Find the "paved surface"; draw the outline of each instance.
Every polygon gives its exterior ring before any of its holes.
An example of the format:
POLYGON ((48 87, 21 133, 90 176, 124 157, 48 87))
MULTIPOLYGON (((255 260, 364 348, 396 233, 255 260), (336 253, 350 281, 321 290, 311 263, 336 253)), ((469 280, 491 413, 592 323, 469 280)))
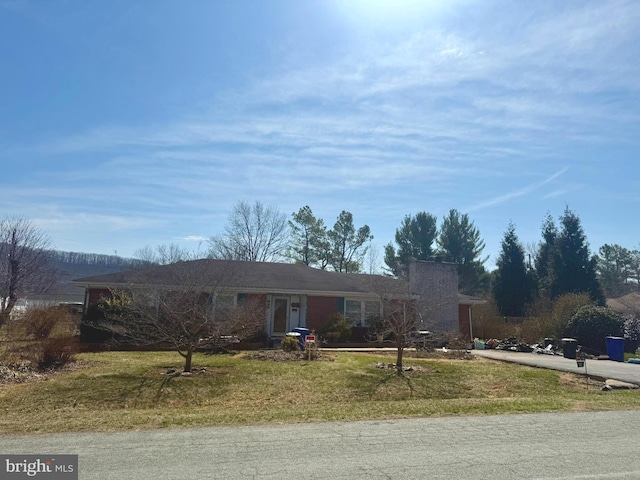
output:
POLYGON ((0 453, 78 454, 80 480, 247 479, 470 479, 496 480, 513 479, 640 479, 640 457, 637 452, 640 441, 640 411, 490 416, 312 424, 163 430, 101 434, 67 434, 20 436, 0 436, 0 453))
MULTIPOLYGON (((494 350, 472 350, 473 354, 481 357, 544 368, 570 372, 581 374, 585 374, 585 367, 577 367, 576 360, 564 358, 562 355, 552 355, 494 350)), ((586 371, 589 376, 604 380, 609 379, 618 380, 635 384, 640 385, 640 364, 631 364, 623 362, 617 362, 609 360, 586 360, 586 371)))

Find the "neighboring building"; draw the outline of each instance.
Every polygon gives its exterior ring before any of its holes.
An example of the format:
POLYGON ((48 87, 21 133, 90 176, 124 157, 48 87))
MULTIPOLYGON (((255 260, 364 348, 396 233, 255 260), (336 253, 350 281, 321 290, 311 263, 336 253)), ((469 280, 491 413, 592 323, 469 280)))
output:
POLYGON ((248 262, 204 259, 170 265, 152 267, 78 279, 73 282, 85 288, 84 312, 104 297, 108 297, 113 289, 124 288, 132 291, 143 286, 151 285, 167 288, 191 288, 204 276, 209 275, 214 280, 200 282, 198 289, 209 290, 224 301, 235 304, 247 298, 257 299, 264 308, 265 330, 270 337, 281 337, 298 326, 320 331, 332 314, 340 313, 355 327, 366 326, 368 318, 381 314, 381 298, 392 295, 408 295, 417 302, 423 314, 418 328, 441 332, 459 332, 459 306, 457 266, 450 263, 417 261, 410 266, 410 282, 385 276, 330 272, 299 264, 248 262))

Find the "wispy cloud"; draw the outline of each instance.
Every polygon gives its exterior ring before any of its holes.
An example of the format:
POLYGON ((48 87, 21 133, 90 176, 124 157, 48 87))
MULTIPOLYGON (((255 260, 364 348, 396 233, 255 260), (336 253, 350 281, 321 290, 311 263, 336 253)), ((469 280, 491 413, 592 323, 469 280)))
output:
POLYGON ((209 101, 168 120, 155 119, 142 127, 121 123, 90 125, 86 130, 31 145, 9 145, 17 158, 40 158, 51 164, 62 158, 74 168, 27 173, 12 185, 4 184, 0 208, 11 210, 25 203, 36 213, 57 209, 51 216, 40 215, 43 225, 64 227, 63 215, 69 216, 68 227, 105 228, 111 231, 176 228, 169 238, 201 242, 200 234, 184 236, 184 232, 216 233, 234 202, 242 198, 280 204, 285 212, 309 203, 328 212, 354 204, 375 220, 384 215, 395 222, 409 211, 462 207, 453 202, 474 203, 464 211, 478 211, 536 194, 544 201, 576 191, 574 187, 556 183, 570 168, 579 173, 583 150, 610 143, 638 146, 640 113, 619 103, 639 92, 640 64, 636 60, 640 12, 635 1, 615 0, 561 4, 553 2, 510 7, 484 2, 466 3, 472 21, 425 25, 389 39, 365 35, 341 46, 340 54, 318 55, 309 63, 309 51, 292 49, 282 67, 239 87, 216 88, 209 101), (463 190, 494 193, 475 203, 459 193, 463 190), (537 181, 560 165, 567 167, 537 181), (499 177, 504 191, 495 186, 499 177))
POLYGON ((543 180, 542 181, 533 183, 521 188, 480 203, 472 206, 465 209, 466 212, 471 212, 494 206, 529 194, 552 182, 556 179, 561 176, 569 170, 569 168, 565 167, 543 180))

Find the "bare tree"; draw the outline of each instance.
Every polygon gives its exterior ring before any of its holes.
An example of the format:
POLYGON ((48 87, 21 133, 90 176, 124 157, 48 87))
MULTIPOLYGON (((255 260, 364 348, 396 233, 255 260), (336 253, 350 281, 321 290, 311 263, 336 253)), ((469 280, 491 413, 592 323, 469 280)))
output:
POLYGON ((396 349, 396 375, 403 376, 403 361, 405 349, 412 346, 415 332, 421 319, 416 296, 412 294, 409 283, 404 281, 380 276, 371 276, 370 281, 370 287, 373 293, 378 297, 381 307, 381 315, 376 321, 375 327, 378 334, 391 339, 396 349))
POLYGON ((276 206, 265 206, 257 200, 253 205, 242 201, 235 205, 226 225, 224 234, 209 238, 209 243, 211 248, 210 253, 213 258, 224 259, 262 262, 279 260, 285 255, 288 244, 288 225, 286 215, 280 212, 276 206))
POLYGON ((371 276, 369 280, 369 290, 377 296, 381 305, 381 315, 376 324, 377 333, 392 340, 396 349, 396 373, 403 376, 403 359, 406 348, 414 346, 419 347, 430 347, 434 341, 436 333, 444 339, 458 329, 458 313, 457 270, 455 264, 443 264, 439 262, 429 262, 421 261, 412 263, 409 267, 409 276, 408 280, 379 276, 371 276))
POLYGON ((181 247, 175 243, 158 245, 154 248, 148 245, 139 249, 134 252, 134 257, 146 263, 150 264, 165 265, 198 258, 198 254, 181 247))
POLYGON ((18 300, 29 294, 42 293, 52 286, 55 280, 55 272, 51 264, 48 250, 51 250, 51 242, 48 236, 29 221, 21 218, 6 218, 0 221, 0 325, 4 324, 8 319, 18 300))
POLYGON ((370 239, 365 259, 367 273, 372 275, 379 274, 381 269, 381 259, 380 252, 370 239))
POLYGON ((150 345, 168 345, 184 358, 184 372, 191 372, 193 353, 199 349, 214 349, 251 336, 264 326, 264 306, 250 298, 236 305, 236 297, 226 286, 236 283, 235 277, 243 272, 232 263, 207 260, 197 260, 147 268, 131 274, 127 287, 113 290, 110 298, 104 300, 95 319, 85 319, 85 324, 112 334, 115 341, 139 346, 150 345))

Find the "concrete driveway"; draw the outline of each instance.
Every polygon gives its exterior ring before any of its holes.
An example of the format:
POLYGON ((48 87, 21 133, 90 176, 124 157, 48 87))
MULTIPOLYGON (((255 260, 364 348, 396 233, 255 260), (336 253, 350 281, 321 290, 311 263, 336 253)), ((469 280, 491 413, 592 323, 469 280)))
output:
MULTIPOLYGON (((576 360, 565 358, 559 355, 551 355, 532 353, 514 352, 502 350, 472 350, 472 354, 479 357, 531 366, 575 373, 580 374, 585 374, 585 367, 577 367, 576 360)), ((617 380, 640 385, 640 364, 632 364, 607 360, 586 360, 586 371, 589 376, 604 380, 608 379, 617 380)))

